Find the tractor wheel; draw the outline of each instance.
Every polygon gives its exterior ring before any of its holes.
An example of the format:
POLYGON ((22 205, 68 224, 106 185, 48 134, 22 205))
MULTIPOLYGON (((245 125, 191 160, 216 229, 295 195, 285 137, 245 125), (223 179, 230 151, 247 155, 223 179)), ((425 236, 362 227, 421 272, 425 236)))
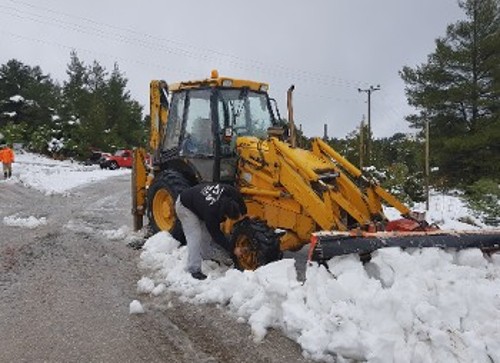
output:
POLYGON ((159 174, 155 179, 152 185, 149 187, 147 199, 148 203, 147 207, 150 227, 152 233, 156 233, 160 231, 168 231, 172 236, 183 244, 185 244, 185 238, 180 221, 177 219, 175 211, 175 203, 178 196, 182 191, 190 187, 189 183, 183 175, 173 170, 166 170, 159 174))
POLYGON ((278 237, 270 227, 263 221, 246 218, 235 225, 231 234, 231 241, 233 245, 245 251, 242 255, 238 257, 234 256, 233 259, 236 267, 241 270, 254 270, 259 267, 282 258, 282 254, 278 237))
POLYGON ((109 165, 109 169, 111 170, 115 170, 119 168, 119 166, 117 162, 115 161, 111 161, 109 165))

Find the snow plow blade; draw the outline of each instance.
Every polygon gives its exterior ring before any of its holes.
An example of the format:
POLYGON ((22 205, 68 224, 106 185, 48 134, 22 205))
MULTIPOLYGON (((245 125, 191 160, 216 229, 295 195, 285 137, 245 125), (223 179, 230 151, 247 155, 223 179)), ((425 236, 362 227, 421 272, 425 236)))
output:
POLYGON ((369 254, 377 249, 390 247, 411 248, 433 248, 454 249, 458 250, 472 248, 479 248, 484 252, 489 254, 500 251, 500 230, 482 231, 471 231, 463 232, 438 230, 429 232, 378 232, 374 233, 360 232, 317 232, 312 235, 308 259, 311 261, 324 262, 334 257, 349 254, 357 254, 364 255, 369 254))

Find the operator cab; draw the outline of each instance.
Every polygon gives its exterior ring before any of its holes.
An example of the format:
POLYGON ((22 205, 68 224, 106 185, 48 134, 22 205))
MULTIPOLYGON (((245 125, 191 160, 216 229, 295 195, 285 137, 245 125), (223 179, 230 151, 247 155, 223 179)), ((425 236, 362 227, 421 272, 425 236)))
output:
POLYGON ((172 93, 162 148, 163 154, 172 154, 173 150, 177 151, 175 154, 197 171, 199 181, 221 181, 230 182, 234 181, 236 172, 236 137, 241 136, 254 136, 260 139, 266 138, 268 129, 276 124, 276 121, 267 92, 268 84, 225 78, 219 78, 217 73, 212 72, 212 78, 206 80, 176 84, 171 87, 172 93))

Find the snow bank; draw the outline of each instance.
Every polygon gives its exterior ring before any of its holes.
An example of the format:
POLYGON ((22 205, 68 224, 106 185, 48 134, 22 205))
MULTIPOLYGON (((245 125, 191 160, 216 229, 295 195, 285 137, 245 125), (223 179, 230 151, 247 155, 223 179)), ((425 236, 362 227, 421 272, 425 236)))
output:
POLYGON ((315 265, 307 267, 305 282, 298 282, 294 259, 286 259, 267 265, 254 271, 241 271, 221 267, 214 263, 204 261, 203 271, 209 275, 206 281, 194 280, 185 270, 186 247, 177 248, 178 242, 166 233, 162 232, 150 238, 143 247, 140 266, 146 269, 149 277, 143 277, 138 284, 138 292, 156 295, 155 289, 172 291, 195 304, 215 303, 226 307, 240 320, 250 324, 255 341, 263 340, 269 327, 279 329, 302 346, 305 355, 316 360, 332 361, 336 358, 372 362, 500 362, 500 255, 486 259, 478 249, 458 252, 447 252, 437 249, 406 251, 394 248, 382 249, 374 253, 370 263, 363 265, 356 256, 337 257, 328 262, 329 272, 325 267, 315 265))
POLYGON ((98 165, 86 166, 75 162, 54 160, 40 155, 22 152, 16 155, 16 160, 13 166, 13 178, 7 182, 16 182, 40 191, 48 195, 55 194, 63 194, 72 189, 80 186, 118 175, 125 175, 130 174, 130 169, 106 170, 102 170, 98 165))
MULTIPOLYGON (((425 203, 417 203, 412 210, 426 213, 426 220, 430 223, 434 223, 444 230, 473 230, 488 227, 472 214, 472 212, 467 207, 465 203, 457 196, 443 194, 433 190, 430 195, 429 206, 429 210, 425 211, 425 203), (472 223, 466 223, 463 221, 469 221, 472 223)), ((389 220, 401 218, 399 213, 395 208, 389 207, 385 207, 384 212, 389 220)))
POLYGON ((45 217, 38 218, 33 216, 31 216, 24 218, 19 216, 19 214, 15 214, 11 216, 7 216, 3 218, 3 224, 8 226, 21 227, 32 229, 36 228, 42 225, 46 225, 47 221, 45 217))

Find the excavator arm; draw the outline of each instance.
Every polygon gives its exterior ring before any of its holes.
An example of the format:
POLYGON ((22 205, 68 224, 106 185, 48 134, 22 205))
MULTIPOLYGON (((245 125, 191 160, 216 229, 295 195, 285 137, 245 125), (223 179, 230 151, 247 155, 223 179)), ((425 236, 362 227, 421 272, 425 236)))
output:
POLYGON ((133 158, 131 184, 133 225, 134 230, 140 230, 143 226, 143 218, 146 211, 147 197, 147 189, 151 181, 152 177, 148 171, 152 171, 155 160, 159 158, 159 152, 161 145, 168 116, 168 86, 166 82, 161 80, 154 80, 150 82, 150 135, 149 146, 152 153, 152 159, 148 160, 151 164, 148 166, 147 154, 145 148, 135 148, 133 151, 133 158))
POLYGON ((134 148, 133 153, 132 175, 131 179, 132 185, 132 210, 134 230, 140 230, 143 226, 143 219, 146 208, 146 188, 147 180, 146 157, 146 152, 144 148, 134 148))
POLYGON ((324 261, 338 255, 353 253, 366 254, 383 247, 411 248, 415 247, 464 248, 480 248, 487 252, 498 250, 500 243, 500 231, 468 233, 460 233, 439 230, 436 226, 432 226, 402 203, 375 180, 369 178, 321 139, 312 140, 312 151, 293 147, 271 136, 267 141, 244 139, 238 142, 240 158, 241 190, 247 197, 253 215, 259 215, 272 227, 283 230, 280 245, 281 250, 290 250, 311 242, 309 256, 311 260, 324 261), (389 221, 383 211, 382 203, 397 209, 401 214, 401 219, 389 221), (252 207, 253 203, 259 204, 260 208, 252 207))

